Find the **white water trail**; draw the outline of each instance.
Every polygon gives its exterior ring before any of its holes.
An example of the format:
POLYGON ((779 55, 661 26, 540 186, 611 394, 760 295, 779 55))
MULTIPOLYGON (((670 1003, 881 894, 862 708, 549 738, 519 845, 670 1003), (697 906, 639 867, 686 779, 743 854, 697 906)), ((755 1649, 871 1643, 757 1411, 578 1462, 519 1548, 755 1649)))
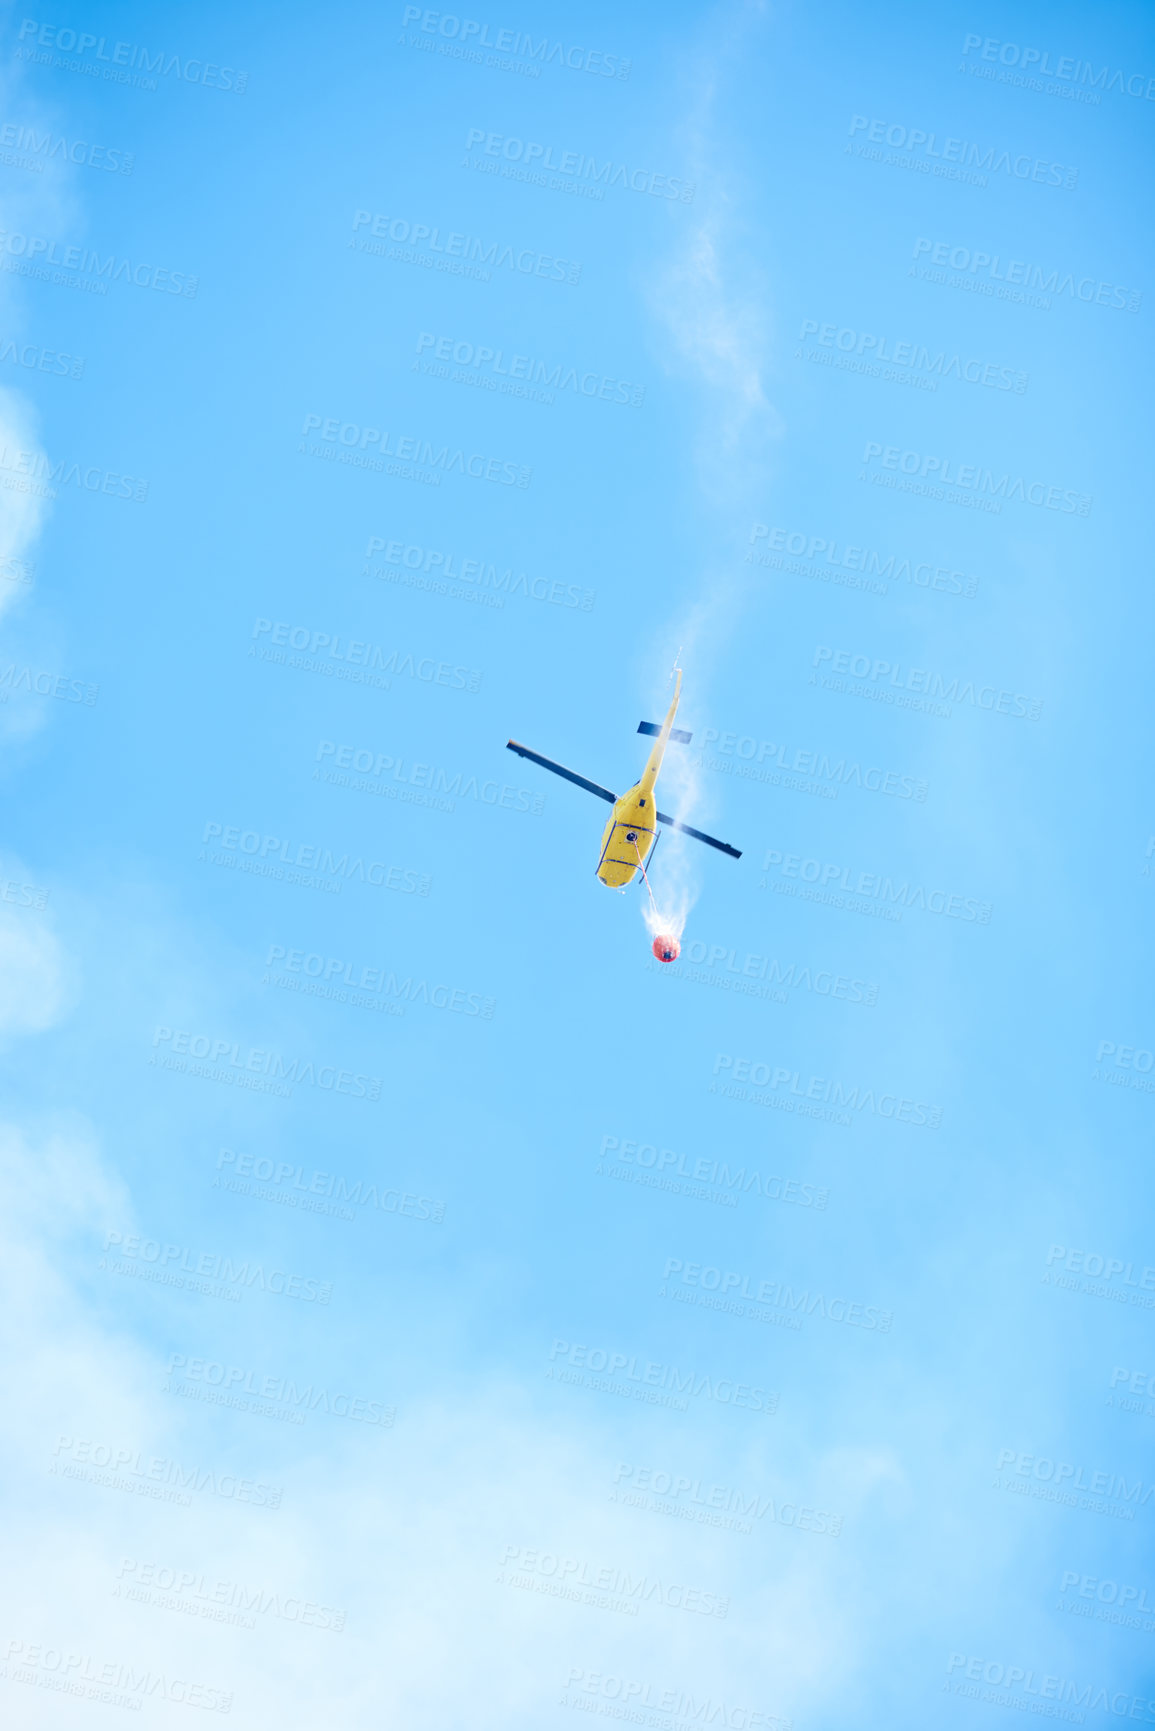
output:
MULTIPOLYGON (((676 725, 694 732, 693 745, 669 744, 658 786, 658 806, 677 819, 714 832, 716 816, 703 784, 703 731, 712 675, 739 627, 752 591, 743 545, 773 479, 775 450, 784 428, 766 393, 763 376, 774 344, 768 282, 744 244, 743 213, 756 180, 753 166, 744 170, 738 141, 728 135, 727 84, 747 63, 750 42, 767 18, 763 0, 741 0, 729 13, 720 40, 700 45, 686 71, 688 102, 680 139, 698 194, 684 236, 651 284, 651 306, 667 335, 668 370, 684 379, 696 394, 698 434, 692 463, 700 501, 717 523, 717 553, 704 562, 679 611, 655 647, 667 669, 676 646, 681 644, 685 697, 676 725)), ((705 845, 663 825, 650 875, 657 911, 643 895, 643 916, 652 935, 681 938, 707 868, 705 845)), ((656 698, 655 720, 669 702, 669 686, 664 702, 656 698)))

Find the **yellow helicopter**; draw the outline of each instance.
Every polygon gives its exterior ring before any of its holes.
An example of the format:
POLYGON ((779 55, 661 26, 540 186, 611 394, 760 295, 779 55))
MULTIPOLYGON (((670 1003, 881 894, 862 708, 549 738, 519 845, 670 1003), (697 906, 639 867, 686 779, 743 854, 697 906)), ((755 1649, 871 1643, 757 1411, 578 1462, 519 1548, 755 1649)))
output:
POLYGON ((730 845, 656 810, 653 792, 669 740, 689 745, 693 735, 672 727, 680 700, 682 671, 675 667, 675 692, 663 724, 641 722, 637 732, 657 738, 640 780, 620 796, 511 739, 506 748, 591 792, 614 807, 603 833, 596 875, 608 887, 624 889, 640 871, 648 886, 644 865, 656 842, 659 824, 689 835, 738 860, 742 853, 730 845))

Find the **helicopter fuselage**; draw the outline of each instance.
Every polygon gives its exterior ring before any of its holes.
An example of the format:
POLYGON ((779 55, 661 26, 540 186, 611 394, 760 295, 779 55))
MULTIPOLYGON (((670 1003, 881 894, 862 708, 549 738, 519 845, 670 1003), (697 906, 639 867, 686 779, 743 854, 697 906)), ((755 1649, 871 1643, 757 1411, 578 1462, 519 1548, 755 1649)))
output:
POLYGON ((608 887, 623 888, 631 882, 645 863, 656 839, 657 823, 654 789, 680 699, 681 673, 679 669, 674 696, 640 780, 615 801, 610 818, 603 832, 600 856, 596 871, 600 881, 608 887))

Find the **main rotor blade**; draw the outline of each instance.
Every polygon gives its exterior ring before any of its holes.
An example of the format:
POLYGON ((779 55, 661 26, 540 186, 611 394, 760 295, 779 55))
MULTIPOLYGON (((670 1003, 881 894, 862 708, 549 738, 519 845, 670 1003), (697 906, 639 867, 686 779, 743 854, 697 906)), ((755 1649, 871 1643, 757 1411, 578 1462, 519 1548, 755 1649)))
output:
POLYGON ((657 811, 656 816, 659 822, 689 835, 736 859, 741 858, 741 852, 730 845, 710 836, 663 813, 657 811))
POLYGON ((614 804, 617 796, 610 791, 511 739, 507 743, 507 748, 594 794, 609 803, 614 804))

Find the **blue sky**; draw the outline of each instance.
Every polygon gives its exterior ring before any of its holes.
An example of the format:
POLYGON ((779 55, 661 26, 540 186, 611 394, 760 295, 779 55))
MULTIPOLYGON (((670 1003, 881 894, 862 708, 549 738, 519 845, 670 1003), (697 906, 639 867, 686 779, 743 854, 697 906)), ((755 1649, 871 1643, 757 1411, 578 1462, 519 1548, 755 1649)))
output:
POLYGON ((2 966, 9 1572, 0 1681, 14 1724, 69 1728, 126 1706, 164 1727, 199 1706, 247 1727, 570 1727, 578 1711, 654 1726, 983 1728, 1031 1710, 1072 1723, 1155 1722, 1151 1354, 1155 1237, 1147 1171, 1155 1080, 1146 944, 1154 853, 1148 798, 1149 187, 1155 43, 1145 8, 768 5, 439 12, 411 7, 5 12, 0 263, 2 966), (601 804, 504 750, 510 735, 619 792, 637 777, 680 650, 690 747, 670 747, 662 796, 742 860, 664 836, 652 873, 662 917, 684 927, 677 965, 652 960, 642 894, 597 883, 601 804))

